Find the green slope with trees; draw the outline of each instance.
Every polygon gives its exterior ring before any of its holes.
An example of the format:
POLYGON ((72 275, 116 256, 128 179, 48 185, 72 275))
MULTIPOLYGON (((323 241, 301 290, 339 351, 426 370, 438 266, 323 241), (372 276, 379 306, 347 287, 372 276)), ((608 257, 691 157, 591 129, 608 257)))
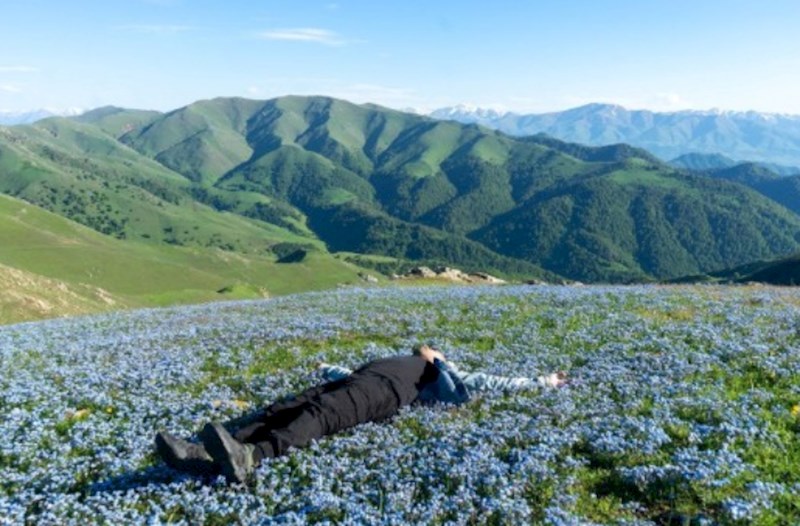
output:
POLYGON ((251 209, 259 205, 268 206, 271 200, 264 196, 237 196, 228 202, 229 208, 241 214, 218 209, 194 196, 191 181, 121 143, 95 126, 66 119, 48 119, 35 125, 0 129, 0 192, 18 197, 106 234, 119 238, 189 246, 215 247, 254 253, 268 254, 270 245, 285 242, 315 242, 307 237, 272 223, 254 220, 251 209))
POLYGON ((742 163, 731 167, 712 170, 706 172, 708 176, 716 178, 739 183, 749 187, 776 202, 784 206, 795 213, 800 215, 800 175, 783 176, 766 167, 756 163, 742 163))
POLYGON ((795 215, 779 208, 773 202, 742 187, 697 176, 662 172, 652 165, 637 169, 630 166, 622 166, 537 194, 528 205, 498 218, 490 225, 475 234, 475 238, 499 252, 537 263, 546 268, 559 268, 565 275, 588 281, 638 281, 654 276, 661 278, 695 273, 724 267, 729 260, 745 262, 795 251, 798 240, 795 215))

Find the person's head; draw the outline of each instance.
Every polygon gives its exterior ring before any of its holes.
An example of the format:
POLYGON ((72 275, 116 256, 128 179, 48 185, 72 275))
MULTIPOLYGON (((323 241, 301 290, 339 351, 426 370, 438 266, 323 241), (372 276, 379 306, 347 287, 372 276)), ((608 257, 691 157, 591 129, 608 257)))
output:
POLYGON ((415 356, 419 356, 427 361, 433 363, 434 359, 438 358, 438 359, 445 362, 445 358, 443 354, 429 345, 427 344, 419 344, 412 347, 412 352, 415 356))

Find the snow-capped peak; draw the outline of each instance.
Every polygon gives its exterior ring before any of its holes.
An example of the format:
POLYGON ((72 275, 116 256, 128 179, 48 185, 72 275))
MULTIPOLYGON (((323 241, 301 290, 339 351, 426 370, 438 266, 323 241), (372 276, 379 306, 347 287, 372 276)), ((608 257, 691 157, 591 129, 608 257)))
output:
POLYGON ((456 104, 458 105, 443 108, 432 111, 429 116, 440 119, 452 119, 463 120, 470 119, 476 121, 488 120, 500 118, 509 113, 505 108, 499 105, 492 105, 483 107, 472 104, 456 104))

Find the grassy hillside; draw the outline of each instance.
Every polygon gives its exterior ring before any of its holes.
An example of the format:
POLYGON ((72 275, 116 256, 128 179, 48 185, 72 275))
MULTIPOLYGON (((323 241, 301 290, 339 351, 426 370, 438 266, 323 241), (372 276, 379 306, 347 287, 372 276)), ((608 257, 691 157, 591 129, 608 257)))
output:
POLYGON ((102 289, 88 285, 70 284, 61 280, 51 279, 15 268, 0 264, 0 288, 4 292, 0 296, 0 324, 39 319, 59 316, 85 314, 120 308, 119 300, 102 289))
MULTIPOLYGON (((232 249, 244 252, 267 254, 271 245, 282 242, 320 243, 274 224, 251 219, 206 205, 193 198, 191 183, 183 176, 125 146, 94 126, 65 119, 50 119, 34 126, 0 130, 0 191, 26 200, 104 233, 120 238, 171 244, 232 249)), ((267 207, 271 199, 243 196, 230 206, 243 208, 243 212, 261 203, 267 207)))
POLYGON ((241 254, 215 249, 185 248, 116 240, 19 200, 0 195, 0 272, 4 293, 0 323, 100 310, 264 296, 333 287, 338 284, 356 282, 358 269, 323 252, 310 250, 305 258, 295 263, 279 263, 273 258, 241 254))
POLYGON ((71 119, 74 121, 92 124, 96 126, 105 132, 116 138, 134 131, 150 123, 162 114, 156 111, 138 110, 133 110, 110 106, 106 106, 89 111, 71 119))
POLYGON ((233 168, 251 155, 252 150, 243 136, 247 120, 261 103, 244 99, 217 99, 199 103, 171 112, 152 121, 141 129, 133 130, 122 137, 123 142, 135 146, 137 150, 154 159, 169 168, 183 174, 194 181, 213 182, 215 178, 233 168))

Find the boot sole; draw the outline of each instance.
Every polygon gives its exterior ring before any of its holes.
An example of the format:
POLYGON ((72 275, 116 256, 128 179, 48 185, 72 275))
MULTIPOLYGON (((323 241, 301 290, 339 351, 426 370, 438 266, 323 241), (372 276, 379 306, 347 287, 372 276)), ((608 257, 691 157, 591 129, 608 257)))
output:
POLYGON ((244 482, 247 477, 247 470, 237 462, 242 455, 243 446, 232 438, 220 424, 214 423, 208 423, 203 429, 201 433, 201 438, 208 452, 212 457, 217 465, 221 467, 222 473, 229 482, 244 482))
POLYGON ((163 431, 156 434, 155 443, 157 452, 162 460, 170 467, 176 470, 193 475, 200 476, 206 476, 219 474, 219 470, 212 460, 208 460, 197 458, 190 459, 179 454, 175 446, 171 444, 169 439, 165 438, 163 431))

